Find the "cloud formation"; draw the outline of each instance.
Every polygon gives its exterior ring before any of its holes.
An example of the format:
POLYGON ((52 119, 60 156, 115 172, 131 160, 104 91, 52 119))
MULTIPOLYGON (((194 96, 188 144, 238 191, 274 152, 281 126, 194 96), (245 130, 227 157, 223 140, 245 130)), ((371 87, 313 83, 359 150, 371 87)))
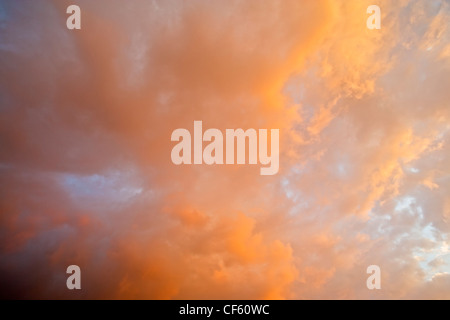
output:
POLYGON ((449 299, 450 182, 449 178, 450 94, 446 87, 450 71, 450 7, 446 1, 381 1, 382 30, 366 29, 368 1, 186 1, 78 1, 82 11, 82 30, 72 31, 65 28, 67 1, 0 1, 0 289, 3 298, 252 299, 347 299, 412 298, 449 299), (274 176, 259 176, 259 168, 244 165, 210 166, 174 166, 170 159, 172 130, 192 127, 194 120, 202 120, 205 128, 280 128, 280 172, 274 176), (66 290, 66 268, 75 263, 82 269, 82 291, 66 290), (382 268, 382 290, 371 291, 366 288, 366 267, 375 264, 382 268))

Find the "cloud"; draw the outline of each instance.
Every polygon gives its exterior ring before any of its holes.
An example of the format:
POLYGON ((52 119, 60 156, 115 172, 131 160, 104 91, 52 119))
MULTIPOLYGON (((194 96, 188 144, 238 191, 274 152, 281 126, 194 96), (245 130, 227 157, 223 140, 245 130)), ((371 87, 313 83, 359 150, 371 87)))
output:
POLYGON ((107 1, 81 1, 82 31, 69 31, 65 27, 67 1, 27 1, 22 5, 0 1, 0 208, 0 268, 1 296, 12 298, 296 299, 303 298, 447 298, 449 286, 444 286, 449 265, 445 257, 449 230, 449 93, 445 86, 448 78, 449 5, 444 1, 381 1, 382 30, 368 30, 365 25, 367 1, 268 1, 257 3, 242 1, 107 1), (205 128, 280 128, 280 171, 277 176, 261 177, 258 169, 250 166, 175 166, 170 162, 171 132, 178 128, 192 129, 194 120, 202 120, 205 128), (82 269, 82 291, 67 291, 65 268, 74 263, 82 269), (368 291, 366 266, 378 264, 382 271, 382 291, 368 291))

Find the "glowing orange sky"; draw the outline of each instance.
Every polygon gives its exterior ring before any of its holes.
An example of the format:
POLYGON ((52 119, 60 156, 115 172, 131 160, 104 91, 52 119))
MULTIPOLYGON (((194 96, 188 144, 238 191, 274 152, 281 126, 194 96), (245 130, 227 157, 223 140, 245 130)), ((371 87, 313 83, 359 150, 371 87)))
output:
POLYGON ((0 1, 0 290, 2 298, 278 299, 394 299, 415 298, 450 299, 450 89, 450 6, 447 1, 409 0, 377 0, 382 12, 382 30, 366 29, 367 9, 374 1, 356 0, 278 1, 142 1, 0 1), (280 170, 275 176, 260 176, 259 166, 239 165, 207 166, 174 166, 171 160, 171 132, 178 128, 192 129, 194 120, 202 120, 204 128, 280 128, 280 170), (65 28, 67 5, 77 3, 82 9, 82 30, 76 31, 65 28), (66 290, 66 268, 73 263, 82 269, 82 291, 66 290), (382 272, 382 289, 371 291, 366 288, 366 267, 379 264, 382 272))

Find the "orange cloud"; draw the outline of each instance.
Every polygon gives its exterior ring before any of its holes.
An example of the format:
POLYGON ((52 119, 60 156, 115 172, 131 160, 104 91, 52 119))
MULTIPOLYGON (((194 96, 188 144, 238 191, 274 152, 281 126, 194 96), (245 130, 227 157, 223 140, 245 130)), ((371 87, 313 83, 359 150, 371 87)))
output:
POLYGON ((446 2, 381 0, 382 30, 368 30, 365 23, 368 1, 199 1, 100 1, 79 1, 83 14, 82 30, 75 32, 65 29, 66 1, 0 5, 0 235, 1 297, 20 298, 233 299, 311 299, 442 298, 448 297, 446 252, 449 239, 449 132, 448 49, 450 8, 446 2), (263 177, 252 166, 174 166, 170 160, 172 130, 191 128, 194 120, 202 120, 205 128, 280 128, 280 172, 275 176, 263 177), (83 292, 69 292, 65 287, 65 267, 77 263, 82 269, 83 292), (368 291, 366 268, 374 263, 382 268, 382 291, 368 291))

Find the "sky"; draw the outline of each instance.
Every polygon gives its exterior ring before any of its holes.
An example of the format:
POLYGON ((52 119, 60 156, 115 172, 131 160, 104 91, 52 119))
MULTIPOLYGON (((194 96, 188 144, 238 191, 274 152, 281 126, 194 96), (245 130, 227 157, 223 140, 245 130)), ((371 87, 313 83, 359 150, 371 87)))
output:
POLYGON ((130 1, 0 0, 0 297, 12 299, 450 299, 450 2, 446 0, 342 0, 292 1, 198 0, 130 1), (279 172, 271 176, 260 175, 260 165, 176 165, 171 162, 172 132, 179 127, 193 131, 194 121, 202 121, 204 128, 280 129, 279 172), (81 30, 68 30, 66 8, 73 3, 81 7, 81 30), (375 4, 381 8, 381 30, 366 28, 367 6, 375 4), (67 266, 78 265, 81 270, 81 290, 67 290, 67 266), (381 267, 381 290, 369 290, 366 285, 368 265, 381 267))

